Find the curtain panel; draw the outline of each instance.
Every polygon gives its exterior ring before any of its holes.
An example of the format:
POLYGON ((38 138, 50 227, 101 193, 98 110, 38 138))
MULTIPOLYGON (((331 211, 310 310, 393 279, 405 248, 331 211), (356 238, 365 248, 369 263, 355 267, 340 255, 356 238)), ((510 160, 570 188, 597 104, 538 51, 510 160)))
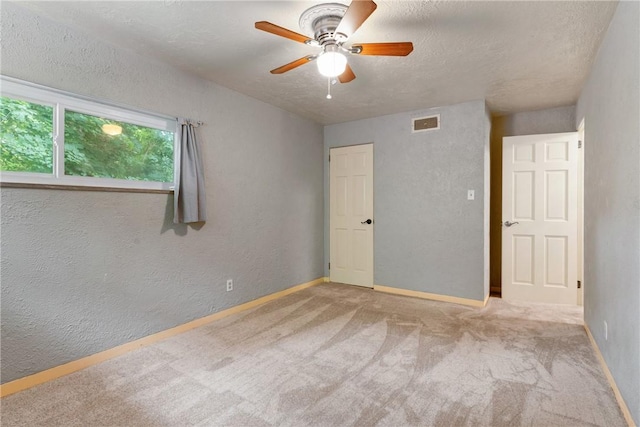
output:
POLYGON ((195 130, 197 126, 188 120, 181 123, 179 171, 176 181, 174 197, 174 223, 189 223, 202 222, 206 221, 206 201, 204 177, 204 170, 202 164, 201 150, 197 139, 195 130))

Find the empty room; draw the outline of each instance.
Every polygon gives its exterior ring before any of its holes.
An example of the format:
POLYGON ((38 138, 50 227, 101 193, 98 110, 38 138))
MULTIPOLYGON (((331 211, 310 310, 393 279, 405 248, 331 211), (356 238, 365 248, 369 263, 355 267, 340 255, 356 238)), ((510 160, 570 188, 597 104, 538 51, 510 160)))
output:
POLYGON ((304 1, 163 1, 3 1, 0 5, 0 422, 1 426, 635 426, 640 423, 640 1, 412 1, 354 0, 336 3, 304 1))

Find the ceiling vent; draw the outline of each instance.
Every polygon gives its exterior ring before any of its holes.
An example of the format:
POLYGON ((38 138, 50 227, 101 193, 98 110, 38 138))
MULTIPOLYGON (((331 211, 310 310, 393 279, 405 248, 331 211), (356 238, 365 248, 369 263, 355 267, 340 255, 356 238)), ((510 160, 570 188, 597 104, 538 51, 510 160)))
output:
POLYGON ((438 114, 436 115, 413 119, 413 123, 412 130, 413 133, 425 131, 434 130, 440 129, 440 115, 438 114))

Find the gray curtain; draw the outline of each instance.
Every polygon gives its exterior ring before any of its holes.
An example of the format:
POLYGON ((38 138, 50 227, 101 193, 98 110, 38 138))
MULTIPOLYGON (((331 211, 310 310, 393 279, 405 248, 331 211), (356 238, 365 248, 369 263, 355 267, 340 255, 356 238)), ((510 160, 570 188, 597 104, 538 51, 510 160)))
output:
POLYGON ((189 121, 185 121, 181 125, 180 155, 179 164, 179 171, 175 188, 174 199, 174 223, 187 223, 202 222, 206 221, 206 205, 204 181, 204 172, 202 164, 201 150, 197 141, 194 124, 189 121))

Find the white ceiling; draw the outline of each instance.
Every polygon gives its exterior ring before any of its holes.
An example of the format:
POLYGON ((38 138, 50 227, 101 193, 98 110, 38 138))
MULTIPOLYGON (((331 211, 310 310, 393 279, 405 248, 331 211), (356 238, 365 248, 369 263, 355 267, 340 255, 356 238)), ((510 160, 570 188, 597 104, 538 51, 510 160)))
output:
POLYGON ((566 105, 575 103, 616 6, 617 2, 569 1, 558 2, 536 1, 376 1, 379 7, 348 42, 413 41, 415 51, 407 57, 350 56, 349 61, 357 77, 353 82, 332 86, 333 100, 325 99, 327 83, 312 63, 280 75, 271 75, 268 71, 319 49, 253 29, 255 21, 266 20, 300 33, 298 18, 306 8, 322 2, 294 1, 202 1, 198 2, 165 0, 150 2, 19 2, 22 6, 70 27, 75 27, 100 39, 166 62, 227 87, 324 124, 328 124, 485 98, 494 115, 566 105))

